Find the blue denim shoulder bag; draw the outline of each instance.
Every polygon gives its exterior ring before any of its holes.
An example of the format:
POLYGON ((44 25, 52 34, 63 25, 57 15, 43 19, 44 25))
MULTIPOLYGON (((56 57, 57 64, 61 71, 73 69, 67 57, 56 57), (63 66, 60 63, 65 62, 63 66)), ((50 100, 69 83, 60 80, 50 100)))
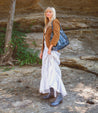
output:
MULTIPOLYGON (((61 26, 60 24, 60 35, 59 40, 57 44, 57 45, 52 47, 52 50, 57 51, 62 49, 68 45, 69 44, 69 40, 68 39, 61 26)), ((52 31, 50 39, 51 42, 53 35, 53 21, 52 24, 52 31)))

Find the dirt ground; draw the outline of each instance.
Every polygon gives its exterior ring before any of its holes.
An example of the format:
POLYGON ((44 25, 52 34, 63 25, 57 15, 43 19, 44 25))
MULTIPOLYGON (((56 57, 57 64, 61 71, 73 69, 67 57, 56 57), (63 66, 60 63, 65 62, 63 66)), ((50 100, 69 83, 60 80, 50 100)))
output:
POLYGON ((98 111, 98 91, 97 93, 98 87, 98 76, 95 75, 90 73, 79 70, 61 66, 60 67, 62 74, 62 79, 63 81, 68 94, 68 95, 64 97, 63 102, 58 106, 54 107, 50 107, 50 102, 54 101, 52 100, 43 100, 42 98, 43 94, 42 96, 39 92, 39 88, 41 76, 41 66, 29 66, 17 67, 18 66, 14 67, 10 70, 9 71, 5 71, 6 68, 4 67, 0 68, 0 113, 97 113, 98 111))

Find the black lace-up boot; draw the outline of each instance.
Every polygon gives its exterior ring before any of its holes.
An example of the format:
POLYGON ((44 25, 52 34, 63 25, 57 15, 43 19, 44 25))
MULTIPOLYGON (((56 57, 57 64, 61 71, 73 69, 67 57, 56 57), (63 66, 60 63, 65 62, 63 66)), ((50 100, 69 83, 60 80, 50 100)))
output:
POLYGON ((50 88, 50 93, 47 95, 43 97, 43 99, 47 99, 54 98, 54 89, 52 88, 50 88))

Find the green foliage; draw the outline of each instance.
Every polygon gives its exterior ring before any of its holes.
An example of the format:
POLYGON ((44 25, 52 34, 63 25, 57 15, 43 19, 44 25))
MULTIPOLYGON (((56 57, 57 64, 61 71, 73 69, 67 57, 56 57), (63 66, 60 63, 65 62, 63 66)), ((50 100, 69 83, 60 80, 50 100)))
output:
POLYGON ((11 67, 8 66, 4 67, 3 72, 8 71, 12 69, 15 69, 15 67, 11 67))
POLYGON ((4 48, 3 50, 5 41, 4 39, 5 37, 5 33, 6 29, 3 27, 1 27, 0 30, 0 55, 4 53, 4 48))
POLYGON ((31 64, 41 63, 41 61, 38 56, 39 51, 36 51, 33 49, 28 48, 28 43, 27 45, 26 41, 24 37, 26 36, 25 33, 24 33, 17 31, 14 30, 12 36, 12 41, 11 42, 13 46, 14 52, 13 56, 17 61, 18 59, 18 62, 20 65, 31 64))
MULTIPOLYGON (((29 48, 27 43, 26 42, 25 38, 24 37, 26 36, 25 33, 18 31, 16 31, 18 30, 14 28, 12 34, 12 39, 10 43, 12 45, 13 51, 13 57, 12 55, 13 59, 17 60, 16 64, 18 64, 22 66, 22 65, 29 64, 40 64, 41 62, 41 61, 38 56, 39 52, 38 50, 31 49, 29 48)), ((0 46, 1 50, 0 48, 0 54, 4 53, 3 52, 4 47, 4 43, 5 33, 2 33, 1 31, 0 36, 0 46)))
POLYGON ((32 43, 36 48, 37 45, 35 39, 32 43))

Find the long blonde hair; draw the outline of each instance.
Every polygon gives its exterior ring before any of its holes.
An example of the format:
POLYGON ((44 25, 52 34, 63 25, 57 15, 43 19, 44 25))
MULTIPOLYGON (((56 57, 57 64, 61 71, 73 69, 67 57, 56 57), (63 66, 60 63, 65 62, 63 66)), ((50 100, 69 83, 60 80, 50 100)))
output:
POLYGON ((47 29, 50 25, 51 27, 51 23, 56 17, 56 12, 55 8, 51 7, 49 7, 45 10, 44 15, 45 21, 44 19, 45 23, 45 29, 47 29), (46 16, 45 14, 47 11, 48 10, 52 11, 53 15, 51 19, 51 21, 49 21, 49 20, 46 16))

